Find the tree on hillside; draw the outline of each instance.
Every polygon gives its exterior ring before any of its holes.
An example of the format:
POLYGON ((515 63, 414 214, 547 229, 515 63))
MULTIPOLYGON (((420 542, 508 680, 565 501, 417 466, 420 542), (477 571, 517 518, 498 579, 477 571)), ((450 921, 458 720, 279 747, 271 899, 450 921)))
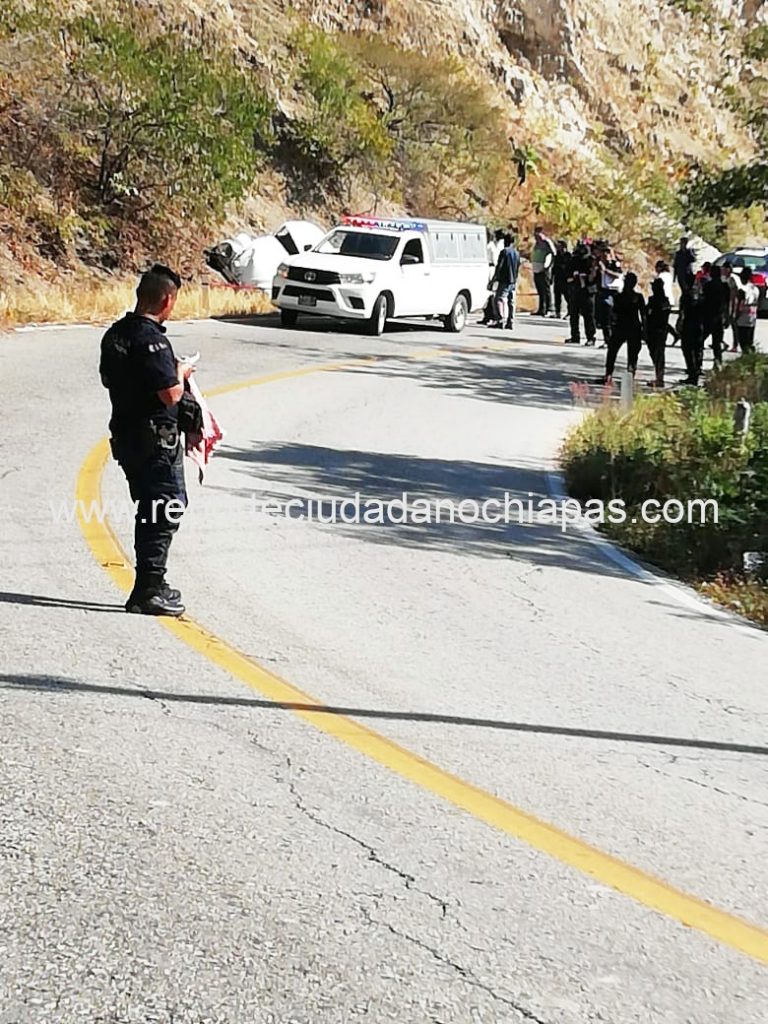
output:
POLYGON ((757 152, 754 160, 738 162, 723 170, 698 165, 692 168, 691 179, 687 189, 687 206, 694 216, 703 214, 721 218, 724 210, 730 208, 746 208, 758 203, 768 208, 768 106, 764 100, 768 89, 768 25, 758 25, 745 34, 742 53, 748 62, 748 72, 742 76, 738 86, 729 88, 728 95, 732 108, 740 117, 752 136, 757 152))
POLYGON ((105 224, 135 225, 137 218, 191 217, 208 221, 219 215, 228 201, 242 197, 253 183, 261 156, 255 141, 267 137, 271 105, 264 90, 234 50, 191 25, 184 33, 164 28, 155 11, 117 0, 108 9, 95 5, 83 16, 60 14, 51 0, 8 0, 0 25, 0 200, 38 221, 40 210, 48 210, 52 221, 74 208, 92 233, 103 231, 105 224), (23 208, 23 194, 37 187, 37 199, 23 208))
POLYGON ((213 203, 218 206, 243 194, 253 179, 257 164, 254 135, 264 132, 270 106, 262 93, 235 64, 231 53, 207 52, 202 40, 185 41, 157 33, 137 15, 131 25, 90 15, 70 21, 61 31, 66 90, 61 109, 63 125, 71 133, 78 132, 90 151, 91 185, 105 206, 136 197, 144 208, 163 198, 178 197, 184 209, 197 212, 213 203))
POLYGON ((392 141, 397 164, 404 178, 406 197, 414 204, 431 206, 439 212, 467 213, 467 198, 484 209, 505 173, 514 179, 515 173, 511 165, 505 119, 490 99, 486 88, 474 81, 458 58, 431 54, 429 58, 419 51, 395 48, 380 36, 345 36, 340 43, 364 72, 367 99, 374 105, 381 123, 392 141))

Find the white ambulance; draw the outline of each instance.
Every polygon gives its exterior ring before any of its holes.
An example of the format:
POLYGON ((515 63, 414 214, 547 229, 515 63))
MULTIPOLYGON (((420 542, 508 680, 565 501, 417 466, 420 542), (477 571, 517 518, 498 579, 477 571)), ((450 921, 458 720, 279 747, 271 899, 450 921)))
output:
POLYGON ((294 327, 300 312, 364 322, 367 333, 380 336, 388 318, 441 318, 448 331, 461 332, 471 311, 481 309, 487 300, 489 271, 486 252, 486 228, 480 224, 427 220, 348 217, 310 250, 296 254, 279 265, 273 284, 272 299, 280 309, 282 326, 294 327))

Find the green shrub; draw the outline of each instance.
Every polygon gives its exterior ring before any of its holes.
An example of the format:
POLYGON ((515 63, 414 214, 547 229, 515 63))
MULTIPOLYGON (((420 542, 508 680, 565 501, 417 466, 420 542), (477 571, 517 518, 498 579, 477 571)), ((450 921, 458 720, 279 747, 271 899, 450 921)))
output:
POLYGON ((483 197, 494 192, 505 170, 510 175, 513 154, 501 120, 483 88, 471 80, 464 65, 456 58, 430 56, 398 47, 377 36, 342 34, 330 36, 309 28, 294 34, 289 51, 296 65, 294 84, 304 103, 304 111, 285 128, 283 141, 291 144, 290 158, 311 162, 312 172, 329 187, 337 190, 355 174, 364 176, 369 184, 423 213, 465 214, 489 201, 483 197))
POLYGON ((533 204, 535 212, 549 224, 553 225, 559 235, 574 237, 600 232, 604 226, 604 218, 594 205, 582 199, 572 191, 556 184, 543 184, 533 192, 533 204))
POLYGON ((737 166, 723 170, 700 169, 694 172, 686 186, 686 207, 695 218, 704 214, 721 217, 724 210, 732 208, 744 209, 756 204, 763 205, 768 204, 768 160, 760 159, 754 162, 737 166))
POLYGON ((713 15, 713 10, 711 0, 670 0, 672 5, 690 16, 707 21, 711 19, 713 15))
POLYGON ((154 10, 127 3, 106 8, 94 4, 87 15, 69 15, 44 0, 25 5, 15 0, 16 12, 0 25, 0 98, 8 92, 17 102, 0 106, 0 164, 18 173, 3 175, 11 182, 31 173, 62 204, 65 216, 75 201, 85 217, 89 205, 105 208, 132 221, 159 206, 164 213, 211 218, 221 213, 228 201, 242 197, 251 185, 260 159, 254 140, 267 134, 271 104, 251 71, 239 64, 236 52, 197 30, 182 33, 164 29, 154 10), (30 11, 34 11, 34 31, 30 31, 30 11))
POLYGON ((768 588, 764 581, 748 580, 732 574, 721 574, 714 579, 703 583, 700 588, 706 596, 735 612, 763 626, 768 627, 768 588))
MULTIPOLYGON (((592 414, 570 434, 563 448, 563 465, 569 493, 581 500, 622 498, 627 506, 627 522, 605 527, 611 535, 653 561, 688 578, 708 578, 720 572, 741 570, 744 551, 768 551, 768 404, 761 402, 754 406, 751 430, 745 441, 733 433, 733 405, 718 396, 688 388, 679 394, 640 398, 628 414, 609 409, 592 414), (688 501, 694 499, 717 500, 719 508, 718 523, 643 523, 640 508, 645 499, 688 501)), ((748 374, 750 362, 745 360, 744 374, 748 374)))
POLYGON ((216 47, 202 48, 200 39, 185 43, 182 38, 157 33, 153 21, 136 14, 133 20, 117 21, 92 14, 72 20, 64 28, 66 50, 65 67, 71 99, 65 114, 65 128, 79 134, 94 155, 93 187, 104 204, 136 196, 143 205, 156 203, 158 197, 177 198, 185 211, 221 210, 227 201, 241 197, 253 180, 257 165, 254 136, 265 133, 271 105, 250 75, 237 66, 231 53, 216 47))
POLYGON ((768 356, 760 353, 751 353, 725 365, 720 371, 708 374, 705 383, 706 392, 713 398, 735 401, 744 398, 751 403, 768 402, 768 356))
POLYGON ((306 113, 291 124, 291 131, 298 154, 312 163, 313 170, 332 185, 347 177, 350 171, 365 169, 372 174, 380 173, 387 164, 392 151, 392 142, 375 107, 365 95, 364 77, 361 68, 344 49, 337 38, 306 27, 295 33, 291 40, 290 51, 296 64, 296 86, 304 94, 306 113))
POLYGON ((743 51, 746 57, 751 60, 765 61, 768 60, 768 25, 762 24, 753 27, 746 34, 744 38, 743 51))

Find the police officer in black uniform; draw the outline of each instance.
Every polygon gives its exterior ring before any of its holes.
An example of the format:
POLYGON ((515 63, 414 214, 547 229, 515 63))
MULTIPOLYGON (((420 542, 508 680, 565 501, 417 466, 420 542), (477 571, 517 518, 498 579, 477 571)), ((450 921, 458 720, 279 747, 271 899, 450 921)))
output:
POLYGON ((183 468, 184 447, 179 428, 179 407, 192 366, 177 361, 163 325, 173 312, 181 282, 179 276, 169 268, 156 264, 140 278, 136 308, 110 327, 102 340, 100 368, 102 382, 109 391, 112 407, 110 425, 112 454, 125 474, 136 509, 135 530, 136 580, 125 611, 143 614, 178 616, 184 612, 180 593, 167 585, 165 575, 170 546, 187 502, 183 468))
POLYGON ((580 240, 571 255, 567 273, 567 282, 569 287, 568 304, 571 331, 570 338, 566 340, 566 344, 580 345, 580 319, 583 318, 587 345, 594 345, 596 336, 595 315, 595 301, 597 270, 596 261, 592 258, 589 248, 584 242, 580 240))

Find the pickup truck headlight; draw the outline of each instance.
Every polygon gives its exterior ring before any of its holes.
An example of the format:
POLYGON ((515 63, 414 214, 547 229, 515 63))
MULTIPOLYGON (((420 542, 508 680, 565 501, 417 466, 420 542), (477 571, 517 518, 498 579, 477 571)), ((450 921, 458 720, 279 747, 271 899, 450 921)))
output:
POLYGON ((276 276, 284 279, 288 277, 289 267, 287 263, 281 263, 278 267, 276 272, 276 276))
POLYGON ((375 279, 375 272, 364 272, 362 273, 342 273, 339 275, 341 284, 365 284, 372 283, 375 279))

